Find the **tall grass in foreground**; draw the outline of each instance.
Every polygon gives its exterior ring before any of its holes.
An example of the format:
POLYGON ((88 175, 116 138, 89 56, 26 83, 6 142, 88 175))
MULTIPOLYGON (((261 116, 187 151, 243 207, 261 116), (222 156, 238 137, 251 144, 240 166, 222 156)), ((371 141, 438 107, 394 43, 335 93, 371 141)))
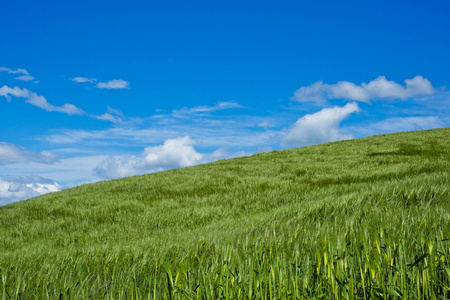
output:
POLYGON ((97 298, 118 299, 194 299, 306 299, 310 298, 323 299, 446 299, 450 297, 449 241, 444 239, 439 229, 435 235, 419 238, 407 238, 414 230, 409 226, 420 226, 418 219, 411 222, 398 234, 380 224, 373 224, 370 230, 359 228, 361 220, 355 220, 340 237, 342 241, 330 239, 327 234, 314 237, 298 228, 294 233, 288 232, 274 233, 270 229, 258 240, 244 238, 236 240, 236 245, 204 243, 193 249, 172 249, 163 255, 153 257, 144 251, 131 251, 83 253, 73 253, 53 259, 47 258, 38 261, 20 260, 2 265, 3 298, 42 299, 93 299, 97 298))
POLYGON ((450 161, 449 128, 426 132, 406 133, 263 154, 184 169, 88 185, 0 208, 0 299, 450 299, 450 161))

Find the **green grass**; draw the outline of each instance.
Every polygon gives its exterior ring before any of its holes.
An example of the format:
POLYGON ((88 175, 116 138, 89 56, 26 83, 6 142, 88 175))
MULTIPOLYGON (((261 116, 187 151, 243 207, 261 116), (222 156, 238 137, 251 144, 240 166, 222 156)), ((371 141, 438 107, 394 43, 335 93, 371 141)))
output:
POLYGON ((0 299, 303 299, 450 299, 450 128, 393 134, 254 155, 187 168, 85 185, 6 206, 0 207, 0 299))

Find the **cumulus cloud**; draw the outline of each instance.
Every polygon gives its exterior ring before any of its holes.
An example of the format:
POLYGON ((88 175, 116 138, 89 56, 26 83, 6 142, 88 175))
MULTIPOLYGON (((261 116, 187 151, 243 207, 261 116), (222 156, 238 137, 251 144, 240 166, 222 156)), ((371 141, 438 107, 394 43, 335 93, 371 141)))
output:
POLYGON ((22 89, 17 87, 11 88, 6 85, 0 88, 0 96, 4 96, 8 101, 12 101, 10 96, 20 97, 23 98, 27 98, 26 102, 38 107, 47 111, 53 111, 65 113, 69 115, 82 115, 86 113, 81 109, 72 104, 65 104, 61 106, 55 106, 48 103, 45 97, 39 95, 26 89, 22 89))
POLYGON ((59 184, 52 180, 35 175, 28 176, 9 176, 4 178, 0 178, 0 205, 5 205, 14 202, 27 199, 45 194, 47 193, 54 192, 61 190, 63 188, 59 184))
POLYGON ((313 114, 308 114, 298 119, 296 123, 292 126, 282 140, 282 144, 286 146, 301 146, 348 139, 354 138, 351 134, 343 132, 339 127, 340 122, 347 118, 351 114, 360 110, 357 103, 352 102, 347 104, 343 107, 336 106, 331 108, 325 108, 318 112, 313 114))
POLYGON ((59 160, 56 155, 48 151, 44 151, 38 152, 34 151, 12 144, 4 142, 0 142, 0 165, 16 163, 22 163, 35 162, 45 164, 51 164, 59 160))
POLYGON ((94 170, 96 174, 104 178, 117 178, 177 168, 181 168, 200 164, 222 159, 247 155, 245 152, 230 153, 224 149, 219 149, 209 154, 198 153, 194 146, 195 142, 188 136, 166 140, 162 145, 146 147, 140 155, 135 156, 131 155, 115 156, 111 156, 101 162, 94 170))
POLYGON ((96 79, 95 78, 79 77, 75 77, 70 79, 73 81, 79 83, 85 83, 87 82, 92 83, 96 81, 96 79))
POLYGON ((383 75, 367 83, 363 83, 359 86, 351 82, 345 81, 340 81, 335 84, 325 84, 321 81, 316 82, 309 86, 303 87, 294 92, 293 100, 301 102, 315 102, 319 104, 325 104, 330 99, 342 99, 365 102, 369 102, 372 100, 386 100, 398 99, 403 100, 418 96, 430 95, 436 92, 429 80, 418 75, 412 79, 406 79, 404 86, 392 81, 387 80, 383 75))
POLYGON ((168 169, 179 168, 190 166, 200 163, 203 158, 203 154, 197 152, 193 146, 194 143, 188 135, 184 137, 166 140, 163 145, 151 147, 147 147, 140 156, 120 156, 110 157, 99 164, 94 172, 105 178, 116 178, 134 175, 145 172, 155 172, 168 169))
POLYGON ((163 145, 145 148, 142 161, 138 164, 140 168, 160 170, 171 168, 184 167, 195 165, 201 161, 204 155, 199 153, 193 147, 194 142, 186 135, 185 137, 166 140, 163 145))
POLYGON ((0 68, 0 72, 6 72, 10 74, 22 74, 22 75, 15 78, 15 79, 23 81, 29 81, 34 80, 34 77, 30 75, 26 69, 23 69, 19 68, 15 70, 9 68, 1 67, 0 68))
POLYGON ((129 82, 119 79, 115 79, 107 82, 100 82, 96 84, 97 89, 98 88, 105 89, 125 89, 129 88, 129 82))

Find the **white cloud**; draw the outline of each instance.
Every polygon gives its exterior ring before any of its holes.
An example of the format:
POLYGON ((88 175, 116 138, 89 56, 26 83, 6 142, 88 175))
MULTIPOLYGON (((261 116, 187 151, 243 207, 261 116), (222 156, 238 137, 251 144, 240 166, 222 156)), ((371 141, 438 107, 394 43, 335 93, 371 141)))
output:
POLYGON ((196 151, 193 146, 194 142, 188 136, 180 138, 166 140, 163 145, 145 148, 143 152, 140 156, 113 156, 103 161, 95 168, 94 172, 105 178, 116 178, 134 175, 147 172, 155 172, 168 169, 179 168, 195 165, 201 162, 204 155, 196 151))
POLYGON ((145 148, 143 155, 143 159, 139 164, 139 168, 150 169, 154 169, 158 170, 176 168, 191 166, 199 163, 203 158, 203 154, 198 153, 193 147, 194 141, 188 136, 182 137, 184 138, 169 139, 165 141, 163 145, 159 146, 145 148))
POLYGON ((347 104, 343 107, 336 106, 331 108, 325 108, 318 112, 313 114, 308 114, 297 120, 297 121, 289 130, 282 140, 282 145, 297 146, 301 146, 341 140, 350 139, 353 137, 351 134, 343 132, 339 127, 340 122, 347 118, 351 114, 360 110, 357 104, 353 102, 347 104))
POLYGON ((83 83, 87 82, 92 83, 96 81, 96 79, 95 78, 79 77, 75 77, 70 79, 73 81, 79 83, 83 83))
POLYGON ((119 79, 115 79, 107 82, 101 82, 97 83, 96 87, 98 88, 107 89, 125 89, 129 88, 129 82, 119 79))
POLYGON ((35 162, 45 164, 51 164, 57 161, 57 156, 50 152, 46 151, 38 152, 4 142, 0 142, 0 165, 6 164, 35 162))
POLYGON ((387 99, 399 99, 403 100, 417 96, 430 95, 436 92, 429 80, 418 75, 412 79, 406 79, 404 86, 392 81, 387 80, 383 75, 379 77, 367 84, 363 83, 359 86, 351 82, 345 81, 341 81, 331 85, 325 84, 321 81, 316 82, 309 86, 303 87, 294 92, 293 100, 301 102, 315 102, 319 104, 325 104, 328 99, 343 99, 356 101, 369 102, 370 100, 387 99))
POLYGON ((39 95, 26 89, 21 89, 17 87, 11 88, 6 85, 0 88, 0 96, 4 96, 8 101, 12 101, 11 100, 10 96, 20 97, 23 98, 27 98, 26 102, 38 107, 47 111, 53 111, 65 113, 69 115, 82 115, 86 113, 81 109, 72 104, 65 104, 61 106, 55 106, 48 103, 45 97, 39 95))
POLYGON ((33 197, 39 196, 47 193, 59 191, 62 187, 57 183, 53 180, 44 178, 36 175, 31 175, 29 176, 9 176, 4 178, 0 178, 0 205, 5 205, 14 202, 27 199, 33 197))
POLYGON ((94 170, 96 174, 104 178, 118 178, 159 171, 177 168, 181 168, 200 164, 222 159, 247 155, 245 152, 230 153, 224 149, 219 149, 209 154, 204 154, 197 152, 193 146, 196 143, 188 136, 165 140, 163 145, 150 147, 146 147, 140 155, 136 156, 131 155, 111 156, 101 162, 94 170))
POLYGON ((34 77, 30 75, 26 69, 24 69, 18 68, 17 70, 9 69, 11 68, 0 67, 0 72, 6 72, 10 74, 22 74, 22 76, 15 77, 15 79, 23 81, 29 81, 34 80, 34 77))

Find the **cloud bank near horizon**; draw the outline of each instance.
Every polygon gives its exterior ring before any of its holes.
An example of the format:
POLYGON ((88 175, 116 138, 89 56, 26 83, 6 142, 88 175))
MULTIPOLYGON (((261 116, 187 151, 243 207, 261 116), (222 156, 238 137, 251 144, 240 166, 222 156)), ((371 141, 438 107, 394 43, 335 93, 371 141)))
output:
POLYGON ((26 199, 39 196, 47 193, 60 191, 63 188, 59 184, 52 180, 36 175, 30 175, 26 176, 8 176, 4 178, 0 178, 0 205, 4 205, 26 199))

